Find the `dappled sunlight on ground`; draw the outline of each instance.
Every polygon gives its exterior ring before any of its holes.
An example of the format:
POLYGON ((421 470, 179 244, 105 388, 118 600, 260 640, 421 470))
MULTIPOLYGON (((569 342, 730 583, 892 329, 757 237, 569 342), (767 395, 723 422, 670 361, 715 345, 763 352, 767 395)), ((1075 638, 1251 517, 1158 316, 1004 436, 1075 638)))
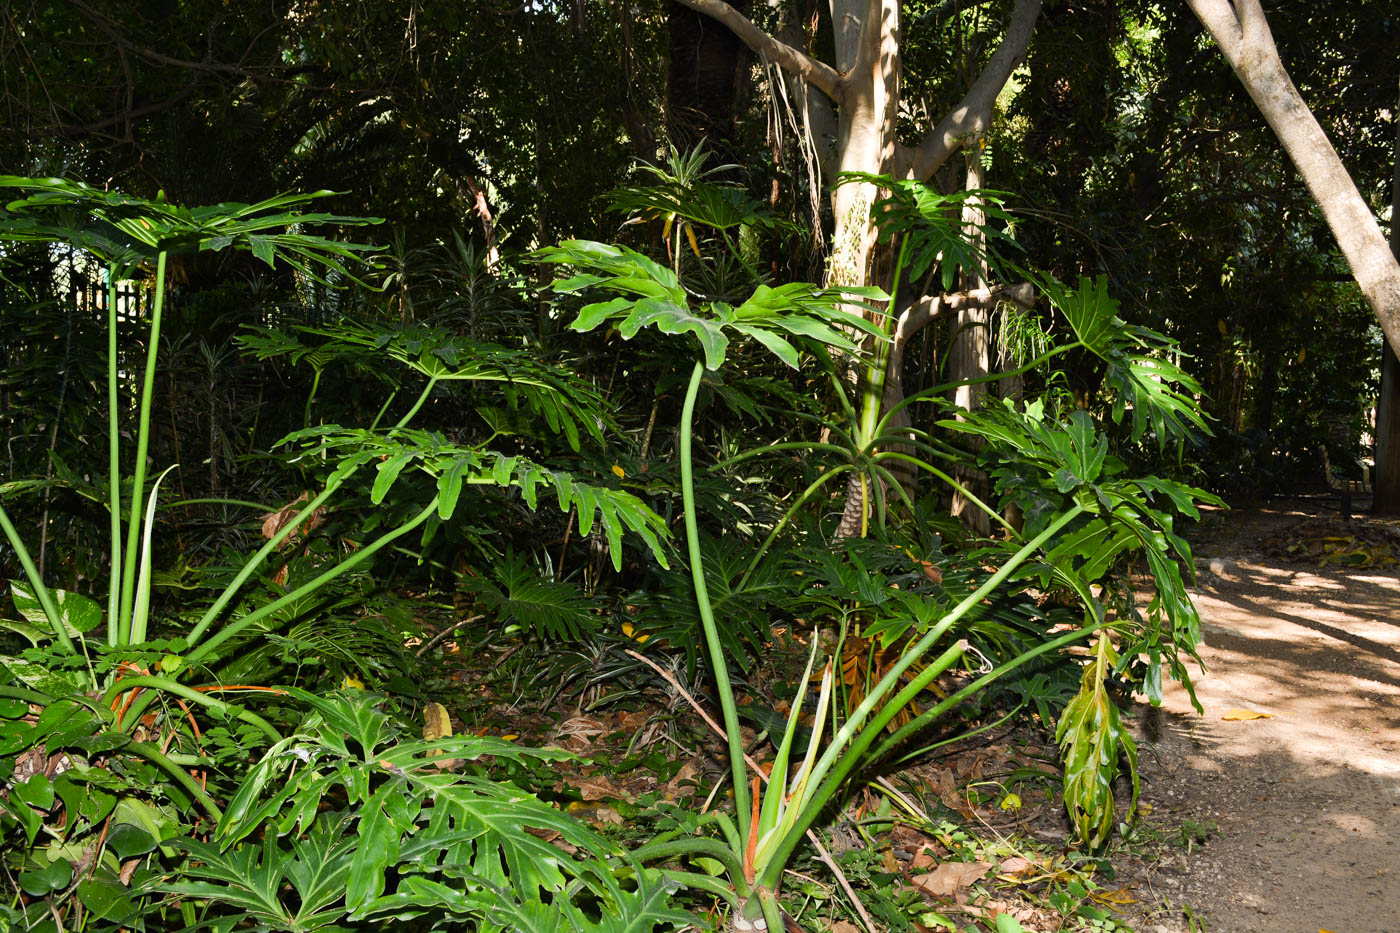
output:
POLYGON ((1388 933, 1400 928, 1400 778, 1400 577, 1369 567, 1354 570, 1296 565, 1254 550, 1262 526, 1288 521, 1286 516, 1231 515, 1230 539, 1199 544, 1197 603, 1203 619, 1205 672, 1195 679, 1204 715, 1195 714, 1183 689, 1172 688, 1161 710, 1138 708, 1144 796, 1156 816, 1219 828, 1200 848, 1154 865, 1138 889, 1141 906, 1171 904, 1138 920, 1141 931, 1169 933, 1187 929, 1183 906, 1204 919, 1211 933, 1271 933, 1325 929, 1349 933, 1388 933), (1268 713, 1271 717, 1233 722, 1221 718, 1232 709, 1268 713))

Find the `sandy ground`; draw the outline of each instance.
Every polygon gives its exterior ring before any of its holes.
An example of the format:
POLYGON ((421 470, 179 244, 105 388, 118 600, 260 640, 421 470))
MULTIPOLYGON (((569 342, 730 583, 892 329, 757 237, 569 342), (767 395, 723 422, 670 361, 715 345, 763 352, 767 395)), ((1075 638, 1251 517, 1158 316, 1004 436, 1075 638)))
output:
POLYGON ((1125 872, 1139 902, 1129 918, 1141 933, 1315 933, 1397 933, 1400 929, 1400 571, 1395 567, 1342 569, 1265 554, 1260 541, 1285 535, 1306 517, 1327 514, 1319 503, 1288 501, 1271 508, 1229 514, 1209 522, 1195 545, 1200 584, 1195 592, 1204 622, 1206 672, 1195 681, 1204 716, 1195 714, 1183 689, 1174 687, 1161 709, 1138 709, 1143 795, 1153 826, 1208 831, 1202 844, 1168 846, 1125 872), (1221 719, 1235 708, 1270 713, 1272 718, 1238 722, 1221 719))

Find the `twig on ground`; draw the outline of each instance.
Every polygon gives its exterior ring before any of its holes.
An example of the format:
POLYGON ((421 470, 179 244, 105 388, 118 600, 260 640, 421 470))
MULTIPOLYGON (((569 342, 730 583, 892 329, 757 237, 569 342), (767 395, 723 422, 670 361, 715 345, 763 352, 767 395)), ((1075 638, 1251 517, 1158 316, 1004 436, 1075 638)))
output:
POLYGON ((479 614, 461 620, 453 624, 436 635, 419 647, 415 653, 415 657, 421 657, 430 649, 464 626, 483 619, 484 615, 479 614))

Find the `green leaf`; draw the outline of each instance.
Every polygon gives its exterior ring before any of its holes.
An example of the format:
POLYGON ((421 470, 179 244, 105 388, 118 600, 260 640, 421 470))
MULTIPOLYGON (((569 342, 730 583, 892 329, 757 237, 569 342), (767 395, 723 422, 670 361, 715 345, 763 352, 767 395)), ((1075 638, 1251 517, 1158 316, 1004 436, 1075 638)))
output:
POLYGON ((158 843, 146 830, 130 823, 117 823, 108 835, 107 840, 108 847, 121 861, 153 851, 158 843))
MULTIPOLYGON (((59 610, 59 616, 71 633, 87 633, 103 622, 103 611, 95 601, 81 594, 49 587, 59 610)), ((16 609, 26 620, 37 625, 47 626, 47 618, 43 611, 42 605, 27 581, 11 580, 12 601, 16 609)))
POLYGON ((20 872, 18 878, 20 888, 26 893, 35 897, 44 897, 55 891, 63 889, 71 882, 73 875, 73 865, 64 859, 58 859, 38 867, 20 872))
POLYGON ((55 800, 54 786, 48 777, 42 774, 35 774, 23 783, 14 786, 11 792, 15 798, 41 811, 47 811, 52 808, 55 800))
POLYGON ((97 875, 81 880, 77 886, 77 895, 83 906, 95 916, 114 924, 122 925, 137 914, 139 907, 132 897, 132 892, 109 870, 102 870, 97 875))
POLYGON ((1128 814, 1135 808, 1140 789, 1138 780, 1136 746, 1130 734, 1123 728, 1118 710, 1107 692, 1106 682, 1119 659, 1107 632, 1100 632, 1082 676, 1080 691, 1067 706, 1058 723, 1056 734, 1064 767, 1064 800, 1072 822, 1082 842, 1092 850, 1107 840, 1116 819, 1112 783, 1117 774, 1120 749, 1127 762, 1133 788, 1128 814))
POLYGON ((800 370, 800 359, 797 350, 785 340, 777 335, 762 328, 737 323, 732 325, 734 329, 756 340, 781 360, 786 365, 795 370, 800 370))
POLYGON ((438 483, 439 499, 438 516, 445 521, 451 518, 455 511, 462 487, 464 474, 469 467, 476 465, 466 457, 456 457, 440 475, 438 483))
POLYGON ((403 469, 416 458, 418 452, 411 449, 404 449, 380 463, 370 497, 372 503, 376 505, 381 504, 403 469))

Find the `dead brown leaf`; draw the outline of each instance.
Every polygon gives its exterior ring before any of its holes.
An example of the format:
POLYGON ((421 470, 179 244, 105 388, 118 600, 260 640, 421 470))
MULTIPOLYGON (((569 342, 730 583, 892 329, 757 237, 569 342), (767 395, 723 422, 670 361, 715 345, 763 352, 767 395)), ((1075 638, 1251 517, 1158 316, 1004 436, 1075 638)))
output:
POLYGON ((1019 856, 1008 858, 1002 861, 998 867, 998 873, 1002 875, 1014 875, 1028 872, 1035 868, 1036 864, 1030 860, 1019 856))
POLYGON ((681 796, 692 796, 696 793, 695 779, 698 769, 694 759, 684 763, 680 769, 665 786, 665 791, 667 799, 674 799, 681 796))
POLYGON ((607 799, 620 799, 625 797, 625 791, 606 777, 602 776, 595 776, 581 779, 575 786, 583 801, 593 801, 607 799))
MULTIPOLYGON (((295 519, 300 512, 299 506, 309 501, 309 492, 304 492, 277 511, 264 514, 261 531, 265 539, 272 539, 289 523, 295 519)), ((290 540, 309 534, 322 524, 326 512, 323 506, 313 511, 300 528, 289 537, 290 540)))
POLYGON ((907 866, 910 872, 935 866, 938 862, 937 858, 929 851, 930 847, 926 846, 919 849, 914 855, 907 866))
POLYGON ((984 876, 994 866, 988 862, 977 861, 975 862, 942 862, 933 871, 915 877, 912 882, 925 894, 941 897, 952 897, 984 876))

